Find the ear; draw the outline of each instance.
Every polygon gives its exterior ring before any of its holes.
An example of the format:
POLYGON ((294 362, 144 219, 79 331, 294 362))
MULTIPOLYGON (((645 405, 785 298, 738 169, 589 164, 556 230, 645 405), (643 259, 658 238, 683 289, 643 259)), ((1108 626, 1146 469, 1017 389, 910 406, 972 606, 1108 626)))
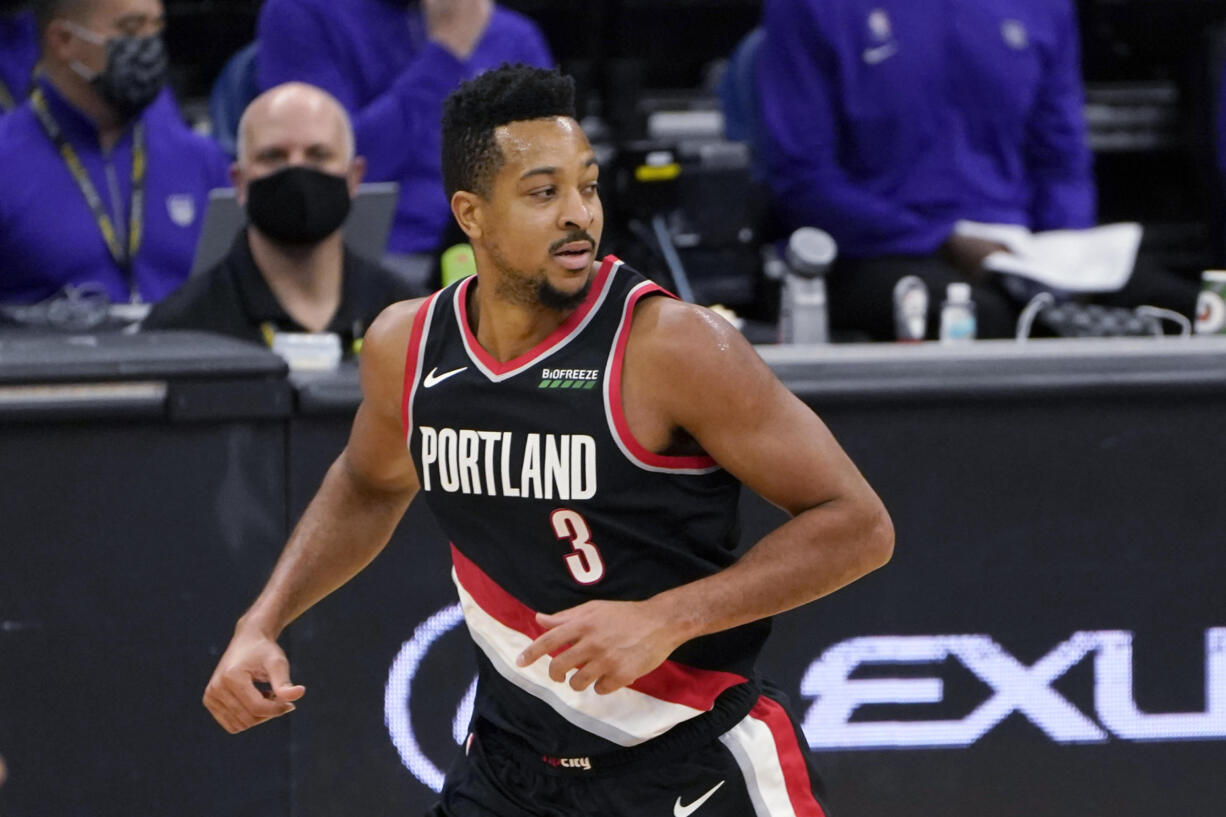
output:
POLYGON ((453 194, 451 201, 451 209, 457 223, 470 240, 474 241, 483 237, 483 221, 485 201, 478 195, 472 192, 460 190, 453 194))
POLYGON ((233 162, 229 168, 229 177, 235 190, 236 201, 241 207, 245 207, 247 196, 247 181, 238 162, 233 162))
POLYGON ((347 176, 349 192, 351 197, 356 195, 358 187, 365 176, 367 165, 365 158, 361 156, 355 156, 351 163, 347 176))
POLYGON ((64 19, 57 19, 50 21, 44 34, 43 44, 45 51, 56 63, 68 63, 78 58, 76 51, 76 38, 64 19))

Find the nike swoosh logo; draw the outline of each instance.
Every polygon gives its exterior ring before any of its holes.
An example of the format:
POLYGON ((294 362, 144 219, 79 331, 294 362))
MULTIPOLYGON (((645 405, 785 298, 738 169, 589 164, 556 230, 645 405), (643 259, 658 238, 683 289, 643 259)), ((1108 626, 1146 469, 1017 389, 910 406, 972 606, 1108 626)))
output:
POLYGON ((894 43, 890 43, 877 47, 864 49, 863 58, 864 62, 870 65, 875 65, 883 62, 893 56, 898 52, 898 46, 894 43))
POLYGON ((449 378, 466 370, 469 367, 465 366, 444 373, 440 375, 436 374, 437 367, 433 368, 426 376, 423 380, 423 386, 428 389, 449 378))
POLYGON ((725 781, 721 781, 696 800, 687 805, 682 805, 680 796, 678 797, 674 806, 674 817, 688 817, 696 811, 712 796, 723 786, 725 781))

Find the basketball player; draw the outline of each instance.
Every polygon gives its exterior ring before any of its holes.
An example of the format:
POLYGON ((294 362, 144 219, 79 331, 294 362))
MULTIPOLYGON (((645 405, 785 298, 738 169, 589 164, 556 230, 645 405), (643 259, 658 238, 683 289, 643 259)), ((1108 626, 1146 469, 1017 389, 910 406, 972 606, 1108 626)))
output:
POLYGON ((455 584, 479 655, 479 681, 471 733, 450 773, 434 815, 453 817, 616 815, 810 817, 824 814, 818 781, 794 722, 753 668, 772 615, 830 593, 886 562, 892 550, 893 530, 882 504, 817 417, 782 386, 739 334, 713 312, 675 300, 613 257, 597 258, 602 221, 595 155, 574 117, 572 83, 556 72, 506 65, 465 84, 450 97, 444 117, 444 174, 454 216, 473 244, 478 273, 425 299, 392 306, 370 327, 362 356, 362 400, 349 441, 295 530, 265 590, 243 617, 204 694, 205 704, 223 727, 234 733, 292 710, 305 688, 294 684, 276 638, 293 619, 366 566, 387 541, 410 500, 421 491, 451 542, 455 584), (738 558, 734 557, 739 482, 788 511, 792 518, 738 558))

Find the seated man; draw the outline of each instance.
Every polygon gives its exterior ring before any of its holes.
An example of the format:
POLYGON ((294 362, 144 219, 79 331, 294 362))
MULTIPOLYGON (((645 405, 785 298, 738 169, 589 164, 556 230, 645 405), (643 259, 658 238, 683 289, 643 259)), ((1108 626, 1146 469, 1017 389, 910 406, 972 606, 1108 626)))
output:
POLYGON ((113 302, 156 302, 178 286, 187 277, 209 189, 226 185, 226 160, 217 145, 191 132, 168 101, 153 104, 163 89, 167 65, 161 34, 164 18, 161 0, 42 0, 36 9, 41 47, 41 69, 29 99, 0 121, 0 176, 5 182, 0 202, 0 302, 26 304, 52 298, 67 288, 100 290, 113 302))
POLYGON ((152 309, 142 327, 148 329, 178 328, 211 331, 257 342, 270 341, 275 332, 334 332, 340 337, 343 350, 352 354, 369 324, 388 304, 410 296, 394 275, 344 248, 342 226, 365 168, 364 159, 355 156, 353 132, 345 111, 333 97, 318 88, 300 83, 288 83, 261 94, 244 112, 238 131, 238 158, 231 171, 239 202, 245 206, 251 226, 240 234, 228 256, 216 266, 193 279, 152 309))
MULTIPOLYGON (((918 274, 930 288, 929 337, 937 330, 936 312, 950 282, 968 279, 974 288, 981 337, 1011 336, 1020 306, 981 267, 984 257, 1004 246, 955 233, 958 220, 1017 225, 1036 231, 1092 227, 1096 220, 1096 192, 1084 113, 1076 10, 1072 0, 905 0, 766 0, 759 76, 768 181, 787 227, 810 225, 826 229, 839 243, 840 257, 828 279, 832 326, 863 331, 877 339, 893 338, 892 290, 901 276, 918 274)), ((1195 285, 1140 267, 1125 290, 1103 300, 1121 305, 1152 303, 1193 313, 1195 285)))
POLYGON ((507 61, 542 67, 552 65, 552 57, 538 28, 528 19, 485 0, 276 0, 265 0, 257 23, 259 85, 264 89, 293 79, 311 83, 332 93, 352 115, 358 149, 368 160, 370 180, 399 182, 400 197, 388 245, 389 253, 401 256, 410 278, 424 278, 424 270, 451 220, 441 181, 439 126, 444 98, 462 81, 507 61))
POLYGON ((0 116, 12 110, 26 95, 38 55, 36 28, 33 13, 28 9, 26 0, 0 0, 0 116))

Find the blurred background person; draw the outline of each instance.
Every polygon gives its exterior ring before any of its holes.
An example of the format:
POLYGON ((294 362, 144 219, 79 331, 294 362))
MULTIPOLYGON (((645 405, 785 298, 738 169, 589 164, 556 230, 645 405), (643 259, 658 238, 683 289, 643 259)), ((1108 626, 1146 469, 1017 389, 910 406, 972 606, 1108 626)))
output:
MULTIPOLYGON (((1096 224, 1096 193, 1085 119, 1076 10, 1072 0, 955 0, 766 0, 759 76, 767 177, 785 227, 818 226, 830 232, 839 244, 839 259, 828 278, 832 326, 864 332, 876 339, 893 339, 892 290, 901 276, 918 274, 929 286, 929 337, 937 331, 937 313, 948 282, 971 282, 981 337, 1012 337, 1021 307, 982 266, 984 258, 1004 245, 954 233, 958 220, 1023 226, 1032 231, 1087 228, 1096 224)), ((1103 300, 1169 305, 1190 316, 1195 302, 1194 284, 1138 268, 1124 290, 1103 300)))
POLYGON ((344 247, 342 226, 365 169, 365 161, 355 154, 354 135, 347 113, 333 96, 305 83, 287 83, 263 93, 250 104, 239 125, 237 162, 230 168, 238 199, 247 211, 249 227, 239 235, 227 257, 155 306, 142 326, 146 329, 196 329, 258 342, 269 342, 276 332, 333 332, 340 338, 343 351, 352 354, 370 323, 388 304, 411 296, 397 276, 344 247))
POLYGON ((432 287, 426 280, 431 260, 452 218, 441 182, 439 130, 443 100, 460 82, 507 61, 549 68, 553 60, 542 34, 531 20, 486 0, 314 0, 264 0, 257 23, 259 87, 266 88, 291 80, 305 81, 331 92, 352 115, 358 150, 367 159, 370 181, 397 181, 400 185, 399 201, 388 245, 391 263, 425 292, 432 287))
POLYGON ((164 18, 161 0, 39 0, 36 11, 41 48, 40 68, 30 98, 0 122, 0 175, 6 187, 0 199, 0 302, 26 304, 47 299, 71 287, 99 289, 111 302, 157 302, 184 281, 190 268, 209 189, 227 184, 225 156, 213 142, 188 130, 169 101, 151 105, 163 90, 167 65, 162 36, 164 18))
POLYGON ((38 42, 33 11, 29 7, 31 0, 0 0, 0 116, 10 111, 25 97, 29 87, 34 67, 38 57, 38 42))

